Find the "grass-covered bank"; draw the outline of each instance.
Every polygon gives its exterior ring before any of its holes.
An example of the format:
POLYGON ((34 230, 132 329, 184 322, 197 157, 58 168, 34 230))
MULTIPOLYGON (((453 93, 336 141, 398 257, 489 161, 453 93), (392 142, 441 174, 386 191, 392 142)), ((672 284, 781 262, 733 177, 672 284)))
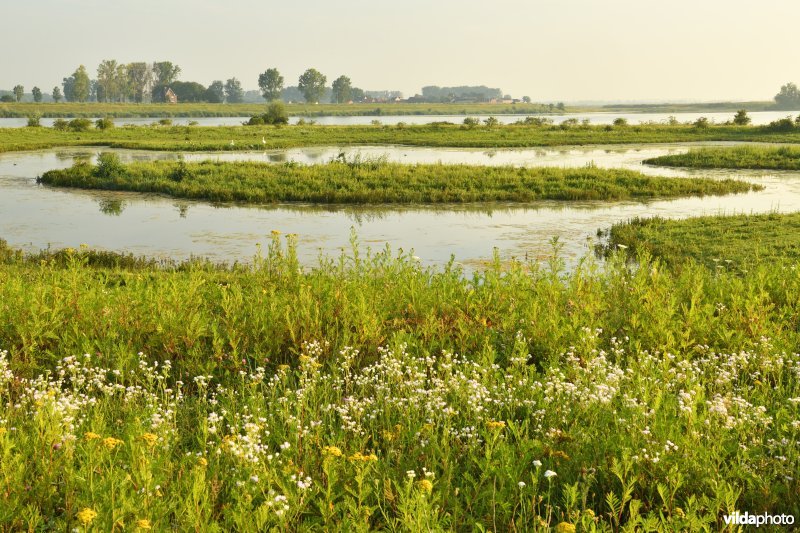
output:
POLYGON ((62 131, 41 127, 0 129, 0 152, 74 146, 103 146, 133 149, 183 151, 230 151, 274 149, 321 145, 394 144, 414 146, 500 148, 577 145, 722 141, 793 143, 800 142, 800 129, 788 131, 775 131, 766 126, 739 126, 713 125, 702 128, 687 125, 591 126, 574 125, 566 127, 548 125, 542 126, 518 124, 489 126, 469 126, 454 124, 430 124, 425 125, 367 126, 322 126, 318 125, 211 127, 169 126, 120 127, 101 130, 92 128, 85 131, 62 131))
POLYGON ((10 353, 0 358, 0 476, 0 521, 9 529, 136 528, 262 531, 266 529, 423 530, 618 531, 621 524, 643 530, 722 530, 722 516, 735 510, 797 514, 799 358, 794 352, 800 337, 796 323, 800 274, 792 265, 769 261, 741 274, 690 266, 674 273, 656 263, 632 270, 616 259, 604 271, 586 262, 567 276, 553 268, 494 267, 466 279, 457 268, 423 269, 409 256, 346 256, 309 271, 300 269, 291 247, 282 247, 278 236, 253 267, 219 268, 198 263, 160 269, 143 263, 103 268, 110 260, 82 250, 29 259, 6 251, 0 264, 0 344, 10 353))
POLYGON ((689 150, 687 153, 667 155, 645 160, 644 164, 675 167, 702 168, 757 169, 774 170, 800 170, 800 146, 782 146, 778 147, 762 146, 736 146, 734 147, 709 147, 689 150))
POLYGON ((712 268, 725 268, 746 269, 762 263, 787 259, 795 261, 800 260, 800 213, 784 214, 771 213, 756 215, 733 215, 696 217, 680 220, 663 219, 659 217, 636 219, 612 226, 608 234, 608 241, 604 248, 606 252, 621 245, 632 258, 644 252, 669 264, 679 264, 691 259, 712 268))
POLYGON ((525 202, 540 200, 614 200, 634 198, 672 197, 746 192, 760 187, 747 182, 729 179, 679 178, 650 177, 638 172, 620 169, 578 168, 520 168, 508 166, 491 166, 424 164, 409 165, 356 159, 311 165, 211 161, 196 163, 161 161, 121 164, 113 153, 101 154, 97 167, 82 161, 66 169, 44 172, 39 181, 50 186, 160 193, 179 198, 260 203, 288 202, 372 204, 404 203, 525 202))
MULTIPOLYGON (((144 104, 126 103, 4 103, 0 104, 0 118, 26 117, 36 115, 52 118, 80 117, 93 118, 104 116, 119 118, 142 117, 244 117, 263 112, 266 103, 217 104, 207 103, 181 103, 177 104, 157 103, 144 104)), ((312 117, 329 116, 374 116, 378 118, 382 115, 450 115, 533 114, 564 113, 564 110, 555 110, 545 105, 533 103, 529 104, 519 102, 515 104, 472 103, 462 104, 415 103, 312 104, 296 103, 286 105, 287 112, 292 116, 312 117)))

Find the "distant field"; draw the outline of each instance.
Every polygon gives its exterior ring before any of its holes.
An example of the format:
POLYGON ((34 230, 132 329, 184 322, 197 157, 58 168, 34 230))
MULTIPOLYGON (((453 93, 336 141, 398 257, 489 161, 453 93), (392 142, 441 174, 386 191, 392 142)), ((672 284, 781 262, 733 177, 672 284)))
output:
POLYGON ((180 126, 127 126, 107 130, 59 131, 52 128, 0 128, 0 152, 40 149, 67 146, 103 146, 132 149, 180 151, 232 151, 277 149, 303 146, 388 145, 485 148, 612 144, 718 141, 747 141, 785 143, 800 143, 800 128, 788 132, 772 131, 767 127, 714 125, 700 129, 689 125, 593 126, 557 126, 507 125, 466 127, 458 124, 444 125, 429 124, 405 126, 324 126, 314 125, 278 127, 268 126, 202 127, 180 126))
MULTIPOLYGON (((75 103, 8 103, 0 104, 0 118, 26 117, 37 113, 44 117, 148 117, 205 117, 250 116, 264 111, 267 102, 263 103, 229 104, 191 103, 168 104, 160 103, 155 104, 75 103)), ((556 111, 540 104, 442 104, 372 103, 370 104, 287 104, 287 110, 291 116, 370 116, 393 115, 458 115, 481 114, 537 114, 556 111)))
POLYGON ((673 154, 645 160, 643 163, 660 166, 700 168, 760 169, 779 170, 800 170, 800 147, 792 146, 771 147, 759 146, 738 146, 729 148, 701 148, 681 154, 673 154))
POLYGON ((691 259, 713 268, 718 267, 741 269, 756 264, 768 264, 781 259, 800 260, 800 213, 780 214, 772 214, 698 217, 681 220, 671 220, 658 217, 632 220, 611 227, 605 253, 622 246, 632 258, 643 252, 672 265, 679 264, 691 259))
POLYGON ((746 192, 758 187, 744 181, 653 177, 629 170, 588 168, 529 168, 434 164, 416 165, 366 161, 336 162, 316 165, 276 164, 210 161, 199 163, 156 161, 122 165, 113 154, 101 156, 102 163, 97 166, 79 163, 70 168, 46 172, 40 180, 52 186, 159 193, 181 198, 259 203, 288 202, 375 204, 408 203, 520 202, 543 200, 613 200, 635 198, 670 197, 746 192))
POLYGON ((571 106, 570 111, 585 111, 589 110, 611 112, 646 113, 672 113, 721 112, 733 112, 742 109, 752 112, 761 111, 776 111, 775 103, 771 101, 749 101, 747 102, 721 102, 687 103, 641 104, 618 104, 598 106, 571 106))

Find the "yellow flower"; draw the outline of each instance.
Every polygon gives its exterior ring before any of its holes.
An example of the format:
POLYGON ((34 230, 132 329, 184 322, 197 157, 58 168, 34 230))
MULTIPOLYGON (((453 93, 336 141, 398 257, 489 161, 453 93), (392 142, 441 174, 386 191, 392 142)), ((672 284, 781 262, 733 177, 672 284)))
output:
POLYGON ((488 429, 502 429, 506 427, 506 422, 504 421, 490 421, 486 423, 488 429))
POLYGON ((679 518, 684 518, 686 515, 682 508, 676 506, 675 511, 676 516, 681 517, 679 518))
POLYGON ((357 452, 349 457, 349 460, 355 462, 364 462, 364 463, 377 461, 377 457, 374 453, 367 455, 365 455, 360 452, 357 452))
POLYGON ((84 435, 85 440, 89 441, 99 439, 102 437, 98 434, 93 432, 86 432, 84 435))
POLYGON ((136 524, 139 529, 144 529, 148 530, 152 528, 150 521, 147 519, 139 519, 136 524))
POLYGON ((343 453, 340 448, 339 448, 335 446, 325 446, 323 449, 323 454, 335 457, 340 457, 344 454, 343 453))
POLYGON ((575 533, 576 529, 575 525, 567 522, 560 522, 555 528, 555 533, 575 533))
POLYGON ((0 427, 0 437, 1 437, 6 434, 7 430, 5 427, 0 427))
POLYGON ((592 519, 596 518, 595 517, 595 514, 593 510, 587 508, 584 512, 584 514, 588 516, 592 519))
POLYGON ((423 492, 429 493, 432 491, 433 485, 431 481, 427 479, 423 479, 418 482, 417 483, 417 487, 423 492))
POLYGON ((102 443, 105 448, 109 450, 112 450, 118 446, 123 444, 122 440, 112 437, 108 437, 103 439, 102 443))
POLYGON ((97 512, 90 508, 87 507, 76 514, 77 518, 83 525, 87 525, 91 523, 97 516, 97 512))
POLYGON ((208 461, 203 457, 199 457, 198 460, 198 464, 204 467, 208 465, 208 461))
POLYGON ((152 433, 144 433, 141 437, 142 440, 146 442, 147 445, 151 447, 154 446, 157 442, 159 437, 156 435, 152 433))

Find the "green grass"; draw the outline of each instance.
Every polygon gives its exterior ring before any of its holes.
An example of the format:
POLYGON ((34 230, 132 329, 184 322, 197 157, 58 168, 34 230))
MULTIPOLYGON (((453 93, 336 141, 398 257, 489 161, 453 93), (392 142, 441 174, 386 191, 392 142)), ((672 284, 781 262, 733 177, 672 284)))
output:
POLYGON ((602 200, 637 199, 746 192, 760 187, 743 181, 696 178, 674 178, 652 177, 631 170, 588 168, 527 168, 462 165, 428 164, 408 165, 378 161, 338 161, 315 165, 207 161, 198 163, 159 161, 122 165, 113 154, 100 156, 110 162, 96 166, 78 162, 70 168, 45 172, 39 181, 50 186, 159 193, 179 198, 258 203, 293 202, 371 204, 407 203, 526 202, 540 200, 602 200))
POLYGON ((555 258, 549 267, 497 263, 470 278, 453 265, 428 270, 406 255, 351 253, 308 270, 299 266, 294 248, 276 238, 254 265, 223 268, 199 262, 162 267, 82 250, 26 258, 0 246, 0 346, 9 351, 0 360, 0 522, 6 530, 71 530, 86 520, 102 531, 148 525, 155 530, 276 530, 549 531, 563 521, 583 531, 653 530, 722 531, 722 515, 736 510, 798 514, 798 367, 800 273, 792 264, 770 260, 742 274, 692 265, 674 272, 655 262, 631 270, 617 257, 601 270, 589 260, 566 275, 555 258))
POLYGON ((710 267, 745 269, 750 268, 755 264, 783 259, 800 260, 800 213, 786 214, 771 213, 759 215, 706 216, 677 220, 670 220, 657 217, 637 219, 614 225, 609 232, 606 251, 622 245, 632 257, 644 252, 669 264, 676 265, 691 259, 710 267))
MULTIPOLYGON (((157 104, 109 103, 0 103, 0 118, 25 117, 36 114, 46 117, 150 117, 214 117, 249 116, 264 112, 267 103, 221 104, 199 103, 157 104)), ((520 103, 514 104, 453 104, 366 103, 362 104, 287 104, 286 108, 291 116, 315 117, 322 116, 364 116, 399 115, 458 115, 481 114, 544 114, 554 111, 545 105, 520 103)))
POLYGON ((763 146, 737 146, 726 148, 707 148, 693 149, 686 153, 661 156, 645 160, 644 163, 653 165, 674 167, 705 168, 756 169, 781 170, 800 170, 800 147, 796 146, 769 147, 763 146))
POLYGON ((323 126, 315 125, 276 127, 272 126, 204 127, 177 126, 139 127, 121 127, 105 130, 92 129, 85 132, 63 132, 48 128, 0 128, 0 152, 71 146, 103 146, 134 149, 181 151, 230 151, 276 149, 304 146, 334 145, 391 144, 419 146, 480 148, 557 146, 571 145, 650 143, 713 141, 749 141, 783 143, 800 142, 800 131, 781 132, 758 126, 711 126, 703 129, 687 125, 597 126, 576 126, 572 127, 509 125, 467 127, 462 125, 433 124, 404 126, 323 126))

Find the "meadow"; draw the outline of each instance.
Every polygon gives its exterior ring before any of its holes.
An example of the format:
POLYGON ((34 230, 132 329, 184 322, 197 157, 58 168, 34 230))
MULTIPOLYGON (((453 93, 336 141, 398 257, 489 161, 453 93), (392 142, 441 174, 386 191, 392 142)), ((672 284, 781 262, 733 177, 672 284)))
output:
POLYGON ((303 125, 281 126, 198 127, 194 126, 130 126, 102 129, 91 128, 84 131, 60 131, 52 128, 38 127, 0 129, 0 152, 75 146, 102 146, 133 149, 180 151, 233 151, 278 149, 304 146, 359 145, 367 144, 478 148, 557 146, 573 145, 724 141, 787 143, 800 143, 800 128, 784 131, 762 126, 713 125, 698 127, 688 124, 666 125, 661 124, 630 126, 595 126, 578 124, 558 125, 538 125, 521 123, 506 125, 473 125, 456 124, 341 126, 303 125))
POLYGON ((651 177, 638 172, 623 169, 577 168, 521 168, 509 166, 491 166, 428 164, 407 165, 357 157, 312 165, 209 161, 196 163, 168 161, 136 162, 124 165, 114 153, 103 153, 95 166, 81 160, 68 169, 46 171, 38 182, 51 186, 158 193, 173 197, 224 202, 270 203, 283 202, 373 204, 410 203, 521 202, 541 200, 614 200, 723 194, 758 190, 760 186, 733 179, 675 178, 651 177))
POLYGON ((797 261, 800 257, 800 213, 781 214, 769 213, 754 215, 722 215, 695 217, 679 220, 671 220, 658 217, 635 219, 612 226, 607 233, 607 242, 600 246, 601 253, 607 254, 621 246, 632 259, 643 252, 675 267, 690 260, 714 269, 723 268, 745 270, 760 264, 787 259, 797 261))
POLYGON ((715 147, 694 149, 682 154, 673 154, 645 160, 645 164, 674 167, 701 168, 761 169, 770 170, 800 170, 800 146, 783 146, 779 147, 761 146, 734 146, 736 147, 719 148, 715 147))
POLYGON ((8 530, 312 530, 705 531, 724 530, 723 515, 738 510, 798 514, 800 402, 797 313, 800 274, 792 262, 768 261, 747 270, 709 269, 692 262, 673 270, 641 253, 636 268, 615 254, 604 267, 589 259, 565 273, 555 244, 549 265, 496 262, 469 277, 455 264, 423 269, 412 255, 353 250, 308 269, 298 265, 293 238, 275 234, 271 244, 251 265, 165 264, 81 249, 26 256, 0 245, 0 370, 0 520, 8 530))

